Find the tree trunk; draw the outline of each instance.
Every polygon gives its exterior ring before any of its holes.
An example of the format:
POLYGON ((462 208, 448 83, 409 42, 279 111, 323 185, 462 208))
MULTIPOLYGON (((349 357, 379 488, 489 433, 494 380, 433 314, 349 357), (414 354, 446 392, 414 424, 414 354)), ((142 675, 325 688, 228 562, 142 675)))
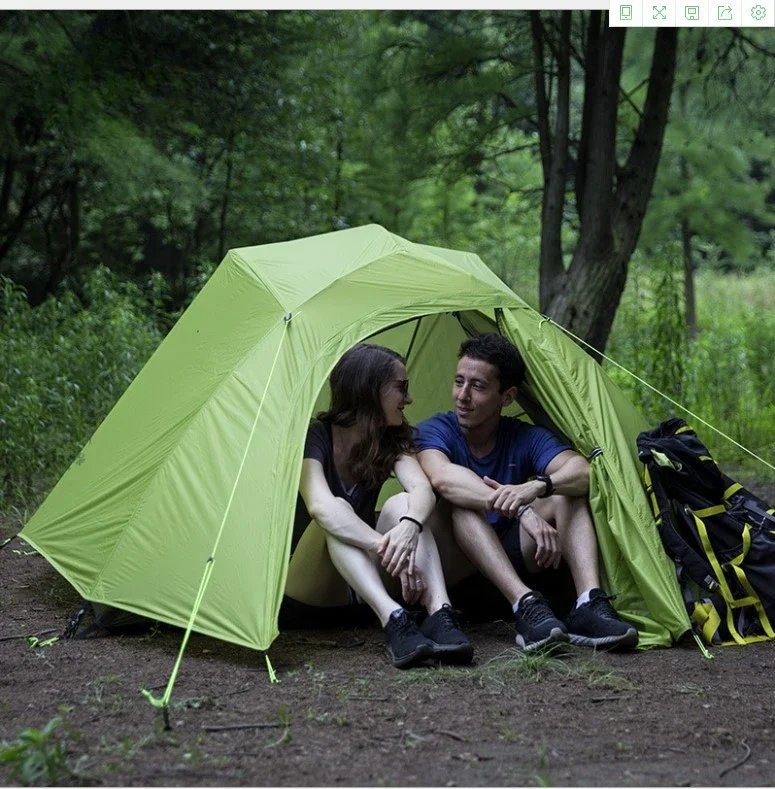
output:
POLYGON ((697 329, 693 270, 694 266, 692 247, 692 233, 688 221, 685 217, 681 223, 682 251, 685 308, 685 321, 689 339, 694 339, 697 334, 697 329))
POLYGON ((540 146, 544 177, 541 231, 539 301, 542 310, 546 308, 562 283, 564 272, 562 242, 562 222, 564 209, 569 136, 570 48, 570 11, 564 11, 562 17, 557 63, 557 102, 555 128, 551 131, 545 77, 549 69, 545 62, 544 49, 544 39, 545 31, 538 12, 531 12, 531 19, 534 56, 534 69, 538 116, 540 146))
POLYGON ((227 222, 234 162, 233 158, 234 136, 231 135, 228 142, 228 146, 226 158, 226 176, 221 203, 219 216, 218 239, 218 251, 217 260, 222 260, 226 251, 227 222))
MULTIPOLYGON (((693 270, 694 266, 692 247, 692 239, 693 235, 688 218, 684 217, 681 222, 682 255, 684 288, 685 318, 688 336, 690 340, 695 338, 697 333, 696 320, 695 295, 693 270)), ((690 180, 689 164, 685 156, 681 155, 679 161, 682 186, 688 189, 690 180)), ((687 117, 687 103, 688 83, 683 83, 678 90, 679 99, 682 115, 687 117)))
POLYGON ((604 351, 626 281, 629 262, 636 245, 652 188, 660 156, 674 79, 678 33, 676 28, 662 28, 656 32, 647 96, 642 116, 625 165, 616 177, 616 127, 620 77, 625 29, 604 27, 600 36, 599 62, 590 112, 590 127, 594 132, 589 140, 585 166, 582 220, 578 243, 561 288, 549 304, 547 312, 560 324, 600 351, 604 351))
POLYGON ((583 220, 583 213, 584 203, 583 198, 586 185, 586 170, 589 152, 589 144, 594 132, 592 125, 592 114, 599 64, 600 42, 603 21, 601 11, 594 10, 589 13, 586 39, 584 50, 586 54, 585 69, 584 101, 582 115, 581 133, 577 157, 575 187, 576 208, 579 218, 583 220))

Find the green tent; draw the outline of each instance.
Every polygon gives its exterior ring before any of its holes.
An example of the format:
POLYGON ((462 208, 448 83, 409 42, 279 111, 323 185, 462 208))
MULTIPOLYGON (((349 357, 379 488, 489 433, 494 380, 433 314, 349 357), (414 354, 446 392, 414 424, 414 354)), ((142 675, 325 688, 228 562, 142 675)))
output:
POLYGON ((607 587, 617 594, 616 608, 640 629, 642 646, 668 645, 690 628, 670 560, 665 557, 640 480, 634 437, 646 425, 591 357, 511 291, 473 254, 410 243, 375 224, 293 241, 232 250, 106 418, 21 534, 63 574, 85 598, 186 628, 193 615, 193 630, 255 649, 267 649, 277 634, 277 619, 286 581, 293 517, 305 435, 311 415, 326 402, 328 373, 346 349, 365 339, 394 348, 406 357, 415 402, 407 412, 411 423, 451 406, 451 382, 459 344, 467 334, 498 329, 522 350, 529 372, 524 408, 535 419, 547 418, 587 456, 592 456, 591 500, 607 587))

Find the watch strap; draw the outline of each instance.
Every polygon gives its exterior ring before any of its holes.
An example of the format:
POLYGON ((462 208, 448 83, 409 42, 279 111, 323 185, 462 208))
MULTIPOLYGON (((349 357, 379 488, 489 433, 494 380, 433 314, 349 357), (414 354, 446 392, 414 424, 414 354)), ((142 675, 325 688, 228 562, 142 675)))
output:
POLYGON ((551 496, 554 492, 554 486, 551 479, 549 475, 541 474, 536 475, 536 480, 544 483, 546 487, 545 491, 539 495, 539 498, 545 498, 551 496))

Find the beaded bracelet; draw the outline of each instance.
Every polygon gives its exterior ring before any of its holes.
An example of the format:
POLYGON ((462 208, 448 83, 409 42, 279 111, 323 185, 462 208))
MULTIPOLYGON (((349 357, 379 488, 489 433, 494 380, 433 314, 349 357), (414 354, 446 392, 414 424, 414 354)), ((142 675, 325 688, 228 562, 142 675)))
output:
POLYGON ((518 509, 516 516, 516 520, 518 524, 522 516, 526 510, 531 509, 531 504, 522 504, 518 509))

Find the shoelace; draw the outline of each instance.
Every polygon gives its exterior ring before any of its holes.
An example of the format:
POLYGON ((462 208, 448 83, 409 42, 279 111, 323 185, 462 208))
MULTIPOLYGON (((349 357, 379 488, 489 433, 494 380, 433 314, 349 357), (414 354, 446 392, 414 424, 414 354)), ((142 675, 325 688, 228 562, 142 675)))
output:
POLYGON ((395 632, 402 636, 414 631, 416 629, 406 612, 399 617, 391 617, 391 621, 395 632))
POLYGON ((447 631, 460 629, 460 625, 455 610, 445 607, 439 610, 442 629, 447 631))
POLYGON ((609 601, 616 599, 616 595, 600 595, 590 601, 590 606, 595 612, 599 616, 603 618, 618 620, 619 618, 609 601))
POLYGON ((543 622, 550 618, 554 618, 552 613, 547 604, 539 597, 534 596, 524 603, 521 603, 517 613, 525 619, 532 626, 543 622))

